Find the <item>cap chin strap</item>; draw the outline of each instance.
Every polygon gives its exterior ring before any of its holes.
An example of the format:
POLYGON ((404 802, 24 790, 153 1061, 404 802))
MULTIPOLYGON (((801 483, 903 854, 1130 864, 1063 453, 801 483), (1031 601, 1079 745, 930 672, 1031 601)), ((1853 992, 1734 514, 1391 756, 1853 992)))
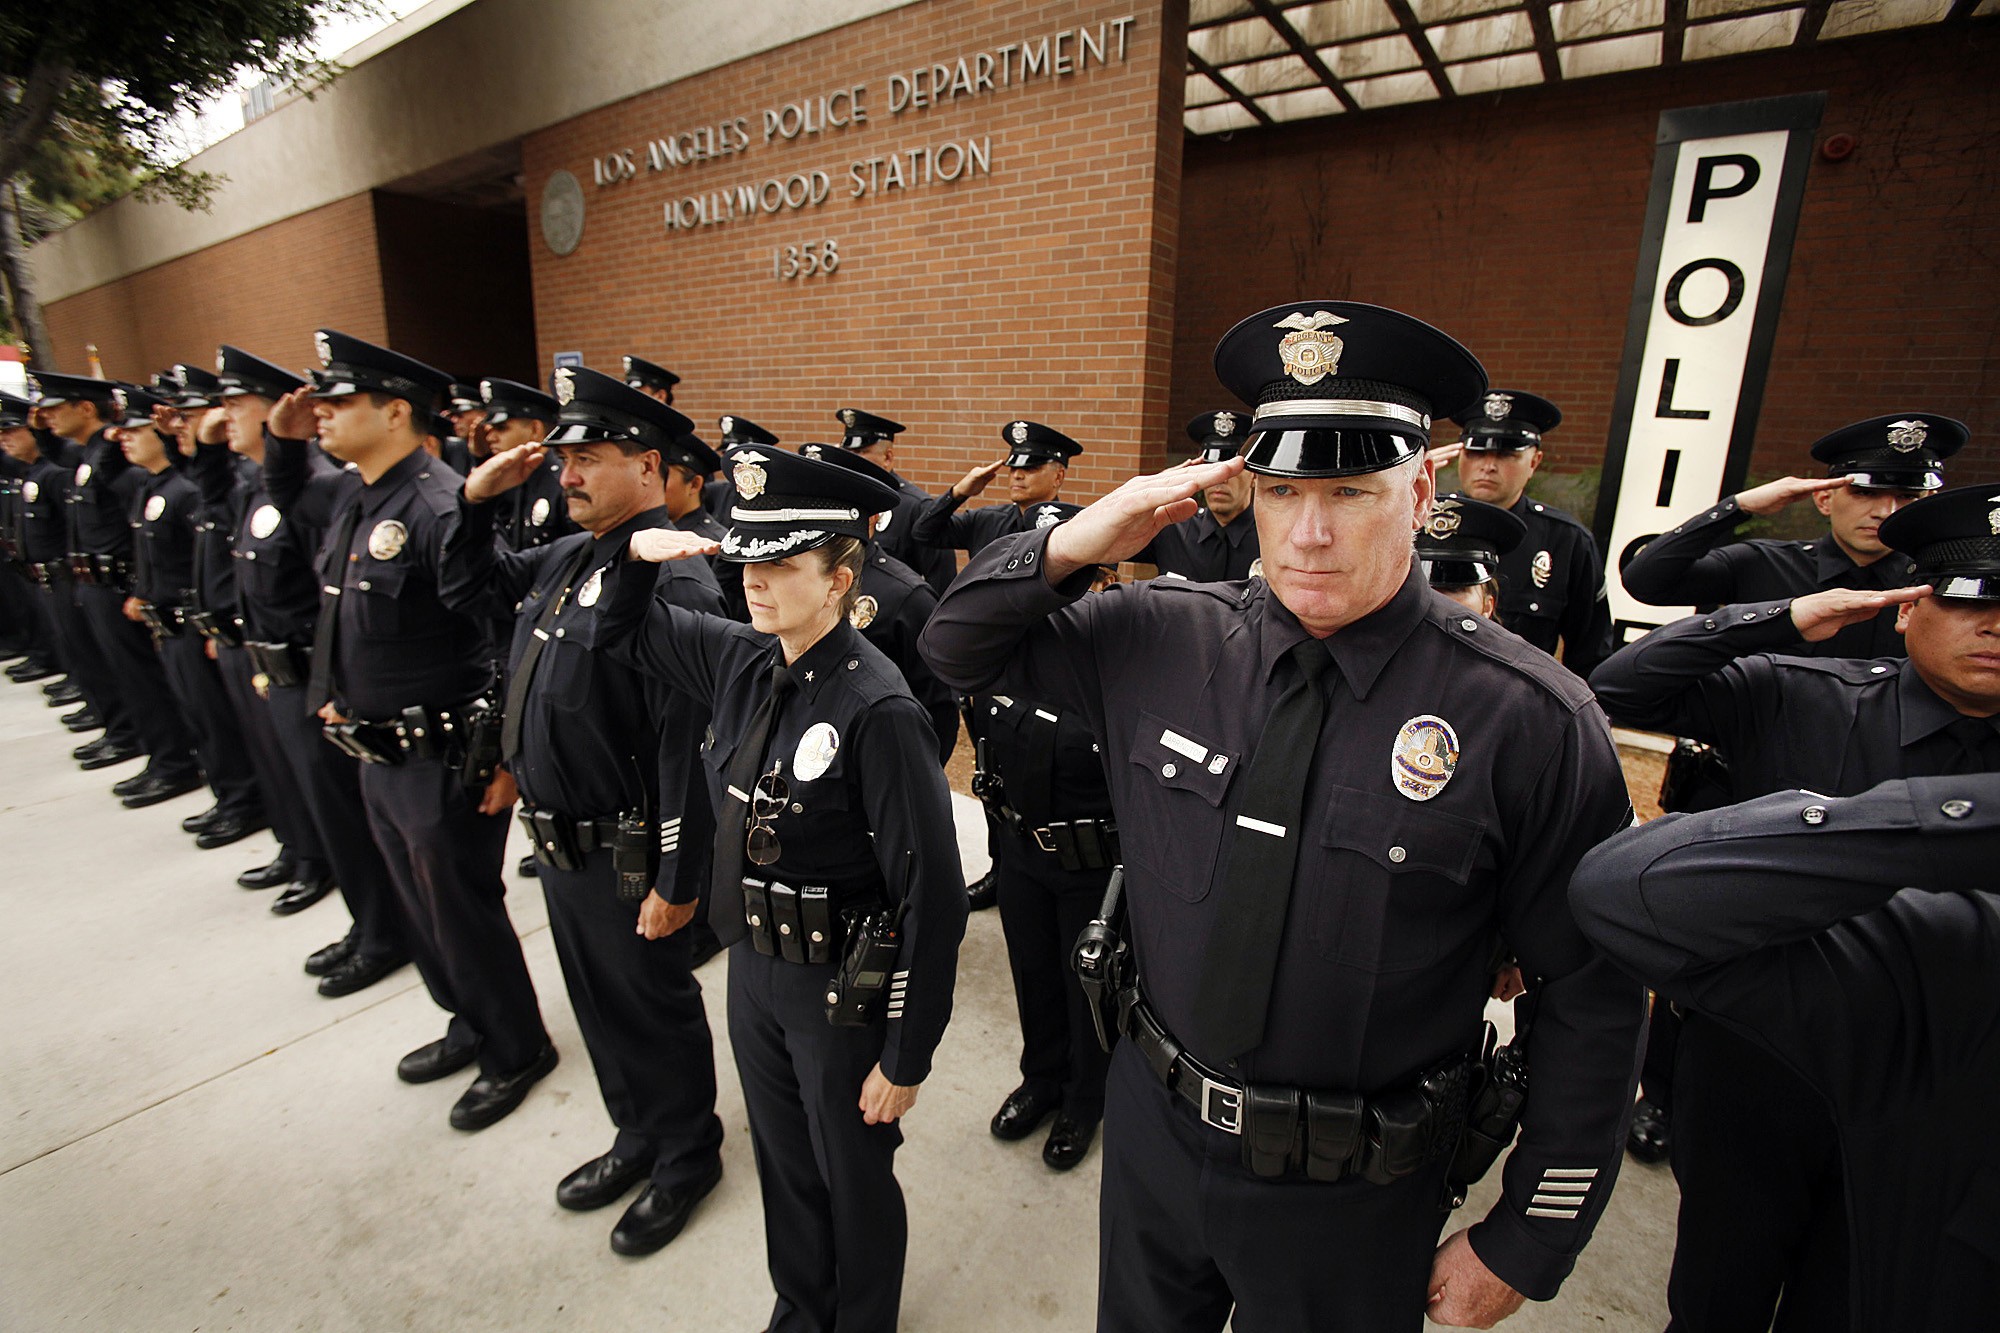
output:
POLYGON ((1430 416, 1400 404, 1372 400, 1313 399, 1289 399, 1269 402, 1257 407, 1252 418, 1253 430, 1260 421, 1275 417, 1317 416, 1385 418, 1404 422, 1422 430, 1428 430, 1432 424, 1430 416))

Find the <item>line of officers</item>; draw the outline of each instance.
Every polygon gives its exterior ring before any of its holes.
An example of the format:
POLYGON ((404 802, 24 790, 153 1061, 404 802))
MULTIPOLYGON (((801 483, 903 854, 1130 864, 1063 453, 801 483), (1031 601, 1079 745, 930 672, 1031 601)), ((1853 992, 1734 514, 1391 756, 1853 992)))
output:
POLYGON ((23 682, 62 672, 51 700, 82 702, 83 767, 147 760, 113 790, 131 807, 209 786, 215 806, 183 824, 207 848, 272 827, 281 857, 238 878, 296 912, 339 886, 353 926, 305 962, 324 995, 348 995, 413 962, 449 1024, 397 1067, 416 1083, 479 1066, 450 1123, 474 1131, 503 1119, 557 1063, 502 899, 507 813, 528 832, 562 970, 617 1136, 557 1187, 565 1208, 598 1209, 640 1190, 611 1233, 614 1251, 644 1255, 668 1244, 721 1175, 712 1046, 695 967, 730 946, 729 1024, 758 1156, 777 1329, 893 1328, 899 1306, 905 1226, 892 1155, 947 1020, 965 912, 999 903, 1023 1035, 1020 1081, 990 1125, 1064 1171, 1084 1160, 1108 1111, 1099 1327, 1204 1329, 1479 1324, 1556 1293, 1604 1207, 1623 1152, 1673 1158, 1683 1209, 1669 1298, 1676 1329, 1865 1327, 1876 1292, 1849 1244, 1871 1217, 1844 1189, 1838 1106, 1739 1022, 1706 1019, 1687 945, 1669 977, 1613 943, 1663 936, 1563 892, 1578 861, 1630 818, 1605 718, 1683 736, 1669 806, 1697 809, 1800 787, 1838 798, 1898 779, 2000 771, 2000 496, 1939 490, 1966 428, 1938 414, 1898 413, 1842 428, 1811 448, 1828 475, 1754 487, 1651 542, 1623 570, 1636 596, 1705 610, 1614 651, 1601 556, 1581 523, 1526 494, 1561 412, 1532 392, 1491 390, 1475 358, 1434 328, 1378 307, 1318 300, 1252 315, 1217 347, 1217 374, 1247 408, 1196 417, 1188 465, 1129 483, 1086 511, 1060 499, 1076 440, 1033 420, 1003 426, 1004 453, 933 498, 896 473, 897 422, 843 407, 839 441, 788 448, 747 418, 722 416, 716 449, 672 405, 676 375, 634 355, 617 375, 560 369, 549 393, 494 377, 473 384, 329 329, 305 378, 234 346, 140 386, 45 374, 34 401, 1 396, 5 625, 23 682), (1464 1196, 1453 1149, 1491 1059, 1478 1008, 1525 991, 1515 1052, 1534 1075, 1500 1204, 1438 1247, 1440 1203, 1464 1196), (1122 865, 1137 978, 1105 1007, 1076 980, 1069 956, 1122 865), (964 885, 942 772, 965 722, 993 870, 964 885), (1738 524, 1811 499, 1830 522, 1814 542, 1736 541, 1738 524), (1302 749, 1260 733, 1302 689, 1319 701, 1302 749), (1215 1020, 1250 995, 1248 1039, 1215 1020), (1282 862, 1257 861, 1253 835, 1289 840, 1282 862), (1428 448, 1433 417, 1459 423, 1459 443, 1428 448), (1157 567, 1145 586, 1117 586, 1124 562, 1157 567), (1461 491, 1436 494, 1435 469, 1456 463, 1461 491), (1006 501, 970 507, 1004 473, 1006 501))

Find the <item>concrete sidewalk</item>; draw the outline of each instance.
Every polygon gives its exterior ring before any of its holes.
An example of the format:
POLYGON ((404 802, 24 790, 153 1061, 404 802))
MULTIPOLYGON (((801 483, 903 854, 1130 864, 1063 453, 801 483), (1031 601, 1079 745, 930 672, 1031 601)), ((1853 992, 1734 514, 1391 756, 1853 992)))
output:
MULTIPOLYGON (((273 853, 267 834, 212 853, 195 851, 177 821, 207 806, 205 793, 131 813, 107 791, 137 764, 84 775, 67 756, 74 743, 35 687, 0 684, 0 1267, 0 1329, 174 1329, 759 1329, 770 1308, 754 1167, 721 1011, 726 959, 704 969, 721 1078, 727 1174, 681 1238, 661 1254, 635 1262, 612 1255, 605 1240, 619 1208, 579 1216, 557 1208, 552 1190, 565 1172, 609 1147, 612 1134, 563 990, 536 884, 511 878, 510 904, 562 1063, 513 1117, 476 1136, 451 1131, 445 1114, 471 1074, 416 1088, 396 1081, 395 1059, 442 1032, 443 1020, 411 969, 343 1001, 320 999, 299 963, 348 924, 336 897, 289 919, 269 915, 269 895, 236 889, 232 876, 273 853)), ((1094 1306, 1096 1156, 1065 1178, 1040 1165, 1039 1139, 1000 1145, 985 1124, 1016 1078, 1017 1032, 998 919, 975 915, 963 953, 955 1017, 898 1159, 912 1230, 903 1327, 921 1333, 1091 1328, 1094 1306)), ((1658 1330, 1676 1199, 1667 1173, 1628 1163, 1597 1237, 1559 1301, 1526 1309, 1507 1328, 1658 1330)), ((968 867, 985 867, 977 807, 956 797, 968 867)), ((1491 1179, 1452 1228, 1491 1203, 1491 1179)))

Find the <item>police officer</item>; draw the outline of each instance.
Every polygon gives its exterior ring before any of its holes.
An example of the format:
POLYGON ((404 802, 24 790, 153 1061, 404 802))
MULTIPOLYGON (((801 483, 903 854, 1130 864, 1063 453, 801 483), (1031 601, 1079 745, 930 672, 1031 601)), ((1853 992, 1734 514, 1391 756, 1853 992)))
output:
POLYGON ((81 454, 67 497, 71 564, 77 603, 98 661, 104 665, 103 687, 115 711, 106 713, 104 700, 97 707, 107 724, 107 737, 121 737, 127 722, 141 738, 148 761, 139 778, 120 794, 127 808, 137 808, 177 797, 201 785, 193 737, 173 700, 147 630, 124 615, 131 574, 132 533, 128 519, 133 494, 143 485, 144 474, 131 466, 105 428, 111 412, 111 383, 81 377, 45 374, 37 376, 52 428, 79 446, 81 454))
MULTIPOLYGON (((494 523, 497 533, 510 550, 522 551, 577 531, 567 515, 560 479, 560 458, 548 452, 543 470, 495 497, 494 523)), ((505 379, 488 378, 480 380, 479 389, 484 407, 484 419, 474 430, 480 441, 479 454, 488 459, 506 451, 541 443, 559 416, 556 399, 529 386, 505 379)))
POLYGON ((704 560, 628 568, 621 555, 635 530, 672 527, 660 486, 664 459, 704 477, 720 464, 711 451, 691 448, 692 422, 613 378, 579 367, 556 370, 560 418, 550 436, 498 451, 468 478, 445 550, 443 592, 447 604, 474 616, 514 615, 503 753, 522 793, 520 817, 535 850, 558 958, 617 1136, 609 1151, 569 1173, 556 1190, 558 1204, 577 1211, 604 1207, 645 1181, 646 1188, 611 1231, 611 1248, 628 1256, 654 1252, 671 1241, 722 1174, 712 1042, 686 930, 707 877, 713 823, 697 755, 707 716, 691 697, 611 659, 597 637, 604 599, 623 577, 656 584, 657 594, 692 612, 720 614, 722 597, 704 560), (558 454, 568 514, 584 530, 524 551, 495 546, 497 498, 549 471, 543 453, 558 454))
MULTIPOLYGON (((1259 546, 1252 509, 1253 489, 1251 477, 1239 472, 1206 489, 1201 495, 1202 507, 1193 517, 1168 526, 1135 560, 1155 565, 1160 573, 1206 583, 1243 579, 1258 571, 1259 546)), ((1234 457, 1241 445, 1245 422, 1241 412, 1217 411, 1200 414, 1187 423, 1187 433, 1199 447, 1195 458, 1204 463, 1218 463, 1234 457)))
POLYGON ((994 543, 959 578, 924 635, 925 654, 949 685, 1020 692, 1076 711, 1103 743, 1122 848, 1138 987, 1121 997, 1125 1038, 1112 1057, 1104 1133, 1099 1328, 1219 1330, 1232 1315, 1244 1327, 1414 1329, 1428 1313, 1438 1323, 1484 1326, 1558 1290, 1603 1209, 1617 1171, 1642 1019, 1641 993, 1586 946, 1562 894, 1574 862, 1630 814, 1609 729, 1579 680, 1428 588, 1411 549, 1434 494, 1425 427, 1481 398, 1481 365, 1446 335, 1395 311, 1339 300, 1269 309, 1238 324, 1217 346, 1218 377, 1255 411, 1241 460, 1134 478, 1062 526, 994 543), (1540 1015, 1527 1041, 1534 1076, 1500 1199, 1487 1218, 1433 1249, 1464 1097, 1498 935, 1538 980, 1540 1015), (1095 565, 1121 560, 1194 510, 1194 494, 1244 466, 1254 473, 1264 579, 1215 585, 1163 579, 1078 600, 1095 565))
MULTIPOLYGON (((948 763, 958 737, 959 715, 955 699, 930 670, 917 650, 918 639, 936 605, 936 594, 916 570, 890 554, 879 540, 866 541, 858 598, 849 614, 849 622, 899 669, 912 694, 927 713, 938 738, 939 764, 948 763)), ((844 468, 897 490, 897 477, 856 449, 809 443, 799 447, 801 455, 844 468)), ((878 525, 898 513, 893 510, 874 519, 878 525)))
POLYGON ((681 380, 680 376, 658 364, 637 356, 627 355, 622 358, 623 379, 627 385, 668 406, 673 405, 674 388, 681 380))
MULTIPOLYGON (((890 508, 895 492, 844 468, 766 447, 745 446, 728 455, 737 500, 721 554, 744 565, 750 628, 653 599, 650 580, 621 578, 599 623, 599 641, 708 704, 712 716, 704 766, 718 822, 709 919, 732 945, 729 969, 729 1030, 749 1115, 763 1196, 768 1263, 777 1296, 769 1327, 782 1332, 896 1328, 906 1242, 906 1211, 892 1168, 903 1116, 913 1106, 948 1018, 966 907, 948 794, 928 722, 894 667, 849 624, 870 516, 890 508)), ((706 553, 713 545, 691 534, 650 530, 632 537, 633 555, 657 560, 706 553)))
MULTIPOLYGON (((1733 604, 1668 625, 1613 655, 1591 680, 1614 722, 1683 734, 1715 745, 1728 757, 1729 797, 1741 801, 1797 786, 1834 796, 1858 793, 1886 779, 2000 769, 2000 609, 1987 599, 1981 540, 1990 541, 1990 488, 1969 487, 1913 504, 1882 525, 1883 544, 1915 558, 1917 585, 1885 591, 1834 588, 1789 599, 1733 604), (1819 643, 1894 606, 1909 657, 1847 660, 1786 655, 1797 642, 1819 643)), ((1839 1328, 1847 1322, 1848 1262, 1836 1128, 1819 1095, 1793 1071, 1723 1025, 1694 1013, 1685 1020, 1675 1064, 1672 1161, 1681 1189, 1680 1229, 1668 1298, 1677 1323, 1688 1328, 1769 1326, 1774 1314, 1782 1328, 1839 1328)))
POLYGON ((40 451, 28 422, 33 406, 26 398, 0 391, 0 628, 12 641, 0 656, 21 657, 0 673, 16 683, 28 683, 60 675, 62 670, 49 618, 28 571, 20 534, 22 522, 22 487, 40 451))
POLYGON ((1458 444, 1433 451, 1438 466, 1457 460, 1462 490, 1471 497, 1511 511, 1527 526, 1527 538, 1503 563, 1499 620, 1506 628, 1555 656, 1583 679, 1614 647, 1602 556, 1589 529, 1571 515, 1526 496, 1526 486, 1544 458, 1543 436, 1561 422, 1561 410, 1544 398, 1521 390, 1494 390, 1454 417, 1463 434, 1458 444))
MULTIPOLYGON (((1825 478, 1785 477, 1730 496, 1646 544, 1623 569, 1623 583, 1634 597, 1654 605, 1706 607, 1789 598, 1835 587, 1878 592, 1910 584, 1910 561, 1886 547, 1879 534, 1882 523, 1903 505, 1943 488, 1945 463, 1968 441, 1968 428, 1957 420, 1929 413, 1903 411, 1841 427, 1814 443, 1809 452, 1827 469, 1825 478), (1829 523, 1827 535, 1807 541, 1769 539, 1735 540, 1735 529, 1748 519, 1774 516, 1808 497, 1829 523)), ((1839 658, 1900 657, 1904 649, 1891 609, 1872 622, 1856 623, 1817 643, 1790 645, 1788 653, 1839 658)))
POLYGON ((1503 560, 1526 539, 1527 527, 1514 512, 1456 493, 1439 496, 1433 501, 1429 519, 1416 538, 1416 553, 1431 587, 1467 609, 1489 619, 1497 619, 1503 560))
POLYGON ((322 447, 357 468, 333 517, 319 563, 323 595, 306 698, 327 724, 327 736, 361 759, 361 796, 412 930, 411 950, 434 1000, 452 1016, 446 1035, 404 1056, 397 1073, 408 1083, 443 1078, 477 1060, 481 1073, 451 1109, 451 1125, 464 1131, 483 1129, 511 1113, 557 1062, 505 903, 500 871, 513 785, 492 764, 489 646, 482 624, 447 608, 440 599, 438 563, 444 531, 457 510, 460 479, 423 452, 417 423, 448 384, 448 377, 406 356, 323 329, 315 337, 322 364, 311 392, 322 447))
POLYGON ((956 575, 957 563, 950 551, 916 542, 911 528, 918 509, 931 499, 930 495, 895 471, 896 439, 907 427, 885 417, 853 408, 840 408, 835 417, 844 426, 840 447, 868 461, 890 476, 899 498, 896 507, 877 520, 874 541, 891 557, 916 571, 935 592, 941 595, 956 575))
POLYGON ((1827 1101, 1839 1126, 1854 1258, 1852 1329, 1958 1329, 1988 1323, 2000 1298, 2000 1260, 1994 1253, 1992 1109, 2000 1092, 2000 991, 1992 983, 2000 905, 1991 870, 2000 856, 2000 775, 1986 773, 1888 782, 1852 798, 1788 791, 1713 814, 1667 817, 1609 840, 1584 859, 1572 882, 1571 899, 1584 930, 1621 966, 1680 1002, 1729 1022, 1798 1071, 1827 1101))
POLYGON ((1070 460, 1083 452, 1083 447, 1064 433, 1036 422, 1017 419, 1000 429, 1010 451, 1000 459, 973 468, 947 491, 925 502, 912 521, 913 540, 928 546, 966 551, 975 556, 997 538, 1060 522, 1060 511, 1047 507, 1058 500, 1070 460), (958 512, 967 501, 981 494, 1003 468, 1008 471, 1008 503, 983 506, 969 513, 958 512))
MULTIPOLYGON (((223 845, 269 826, 239 722, 216 667, 205 652, 205 641, 187 625, 187 602, 195 577, 195 529, 201 502, 198 490, 175 460, 154 422, 154 409, 166 404, 146 391, 130 386, 115 390, 112 435, 126 457, 146 478, 132 498, 133 576, 123 614, 150 630, 174 702, 193 723, 202 770, 215 797, 214 815, 199 826, 197 845, 205 848, 223 845)), ((143 796, 135 778, 113 787, 143 796)))
MULTIPOLYGON (((747 445, 774 448, 781 442, 777 435, 745 418, 731 414, 718 417, 719 447, 723 454, 740 445, 747 445)), ((727 526, 736 498, 736 492, 731 477, 725 474, 707 483, 703 496, 703 506, 727 526)))

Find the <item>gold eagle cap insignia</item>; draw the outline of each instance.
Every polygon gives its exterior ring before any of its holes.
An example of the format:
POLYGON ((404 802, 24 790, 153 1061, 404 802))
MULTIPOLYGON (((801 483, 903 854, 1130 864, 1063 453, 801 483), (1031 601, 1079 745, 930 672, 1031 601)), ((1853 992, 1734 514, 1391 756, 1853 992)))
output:
POLYGON ((1292 330, 1279 343, 1279 352, 1284 371, 1301 385, 1311 385, 1330 375, 1337 375, 1339 362, 1344 350, 1344 340, 1327 330, 1350 321, 1322 309, 1309 316, 1296 311, 1276 323, 1273 327, 1292 330))

